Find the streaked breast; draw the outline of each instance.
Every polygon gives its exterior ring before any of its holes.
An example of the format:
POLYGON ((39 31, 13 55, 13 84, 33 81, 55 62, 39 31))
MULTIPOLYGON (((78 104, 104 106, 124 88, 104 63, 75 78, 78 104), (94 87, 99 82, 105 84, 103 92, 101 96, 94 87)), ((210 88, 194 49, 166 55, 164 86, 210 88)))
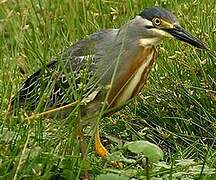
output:
POLYGON ((112 97, 112 101, 110 103, 112 107, 117 107, 125 104, 129 99, 138 94, 138 93, 142 88, 146 81, 153 64, 156 56, 156 52, 155 48, 152 46, 150 47, 145 48, 143 47, 139 47, 140 49, 139 53, 134 57, 133 62, 129 68, 128 66, 126 73, 121 76, 123 78, 121 78, 117 81, 117 85, 114 89, 113 91, 116 91, 115 96, 112 97))

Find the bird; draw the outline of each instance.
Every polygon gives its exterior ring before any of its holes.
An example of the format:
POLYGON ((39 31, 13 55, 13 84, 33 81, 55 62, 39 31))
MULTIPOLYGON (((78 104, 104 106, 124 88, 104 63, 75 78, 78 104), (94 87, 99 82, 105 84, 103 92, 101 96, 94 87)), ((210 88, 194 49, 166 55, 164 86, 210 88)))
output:
MULTIPOLYGON (((80 134, 83 133, 84 124, 94 124, 95 129, 94 136, 96 153, 102 157, 107 157, 109 153, 101 142, 99 134, 99 122, 98 117, 110 116, 128 103, 133 97, 138 96, 145 84, 152 68, 154 66, 159 46, 161 41, 166 38, 173 38, 187 43, 199 49, 208 50, 207 45, 197 38, 186 31, 179 23, 175 15, 168 10, 157 5, 152 7, 147 7, 132 19, 117 29, 107 29, 96 32, 77 42, 55 57, 51 59, 50 63, 38 70, 27 78, 11 102, 12 107, 18 106, 33 111, 40 109, 50 109, 64 106, 68 104, 79 100, 83 102, 80 106, 80 117, 79 124, 80 134)), ((66 108, 56 114, 67 116, 73 111, 73 108, 66 108)))

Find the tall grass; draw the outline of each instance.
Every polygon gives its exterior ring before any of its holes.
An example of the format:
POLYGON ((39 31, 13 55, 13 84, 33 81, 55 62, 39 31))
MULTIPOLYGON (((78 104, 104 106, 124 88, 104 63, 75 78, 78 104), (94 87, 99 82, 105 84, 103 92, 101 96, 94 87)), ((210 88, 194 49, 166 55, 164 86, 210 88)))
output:
MULTIPOLYGON (((109 142, 108 148, 112 153, 122 149, 122 142, 146 139, 159 145, 166 152, 165 160, 168 164, 175 165, 175 160, 188 159, 194 159, 198 164, 207 165, 211 168, 216 168, 215 134, 216 124, 216 82, 215 25, 216 3, 204 0, 189 2, 175 0, 171 2, 162 0, 150 2, 146 0, 139 1, 125 0, 120 1, 86 0, 47 0, 7 1, 0 1, 0 101, 1 105, 0 138, 0 177, 4 179, 38 178, 49 179, 55 178, 70 179, 79 178, 83 170, 91 170, 92 177, 105 172, 105 168, 112 168, 112 172, 119 173, 119 169, 112 166, 110 162, 104 161, 94 155, 94 151, 91 145, 90 135, 88 157, 84 162, 80 156, 78 143, 74 136, 74 130, 76 113, 71 115, 68 119, 60 121, 56 118, 36 118, 31 121, 24 121, 21 115, 8 119, 8 105, 11 98, 18 90, 22 82, 37 69, 43 67, 55 56, 73 43, 100 29, 111 28, 117 28, 132 18, 145 7, 155 5, 160 5, 173 11, 180 20, 183 27, 207 43, 210 51, 204 52, 173 40, 167 40, 160 46, 158 55, 157 62, 141 95, 121 111, 109 118, 104 118, 101 122, 101 133, 106 137, 104 142, 109 142)), ((135 177, 141 180, 143 174, 139 172, 140 164, 137 159, 137 164, 124 164, 121 169, 125 170, 133 168, 138 171, 135 177)), ((167 171, 168 175, 172 176, 172 171, 167 171)), ((125 157, 132 156, 126 152, 125 157)), ((197 173, 202 177, 202 172, 197 173)))

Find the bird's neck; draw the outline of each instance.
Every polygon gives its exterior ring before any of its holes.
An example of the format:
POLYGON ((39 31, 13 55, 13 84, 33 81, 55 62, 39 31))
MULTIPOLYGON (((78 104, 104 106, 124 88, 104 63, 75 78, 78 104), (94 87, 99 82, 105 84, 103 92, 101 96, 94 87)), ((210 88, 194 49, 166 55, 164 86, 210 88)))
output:
POLYGON ((121 43, 124 44, 125 47, 129 46, 129 47, 135 43, 137 43, 137 42, 143 46, 147 47, 148 46, 156 46, 160 43, 163 38, 161 37, 151 37, 153 36, 149 34, 146 29, 141 23, 140 25, 140 17, 138 17, 130 21, 119 29, 119 33, 117 34, 116 41, 117 43, 121 43))

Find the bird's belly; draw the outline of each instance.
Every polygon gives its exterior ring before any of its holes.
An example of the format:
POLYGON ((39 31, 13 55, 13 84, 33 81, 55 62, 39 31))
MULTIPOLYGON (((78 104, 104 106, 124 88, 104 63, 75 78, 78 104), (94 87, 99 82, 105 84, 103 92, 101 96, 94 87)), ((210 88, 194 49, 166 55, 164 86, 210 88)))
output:
POLYGON ((116 100, 115 106, 120 106, 124 105, 127 101, 139 92, 142 88, 144 84, 145 83, 154 61, 154 57, 155 51, 151 51, 151 53, 146 57, 144 58, 142 63, 139 67, 132 75, 125 85, 125 86, 122 90, 122 91, 119 95, 116 100))

